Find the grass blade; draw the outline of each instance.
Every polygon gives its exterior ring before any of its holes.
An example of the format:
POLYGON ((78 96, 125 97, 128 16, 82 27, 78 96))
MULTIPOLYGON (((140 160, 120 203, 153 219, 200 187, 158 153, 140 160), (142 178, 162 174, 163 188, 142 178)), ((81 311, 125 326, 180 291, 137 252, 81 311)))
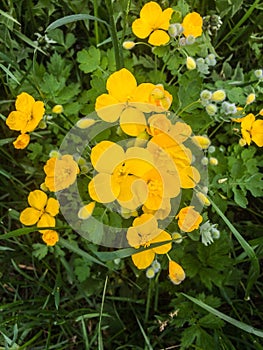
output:
POLYGON ((255 335, 259 337, 263 337, 263 331, 255 328, 249 325, 235 319, 226 315, 223 313, 215 309, 201 301, 184 293, 181 293, 182 295, 197 305, 214 315, 225 321, 242 330, 251 334, 255 335))

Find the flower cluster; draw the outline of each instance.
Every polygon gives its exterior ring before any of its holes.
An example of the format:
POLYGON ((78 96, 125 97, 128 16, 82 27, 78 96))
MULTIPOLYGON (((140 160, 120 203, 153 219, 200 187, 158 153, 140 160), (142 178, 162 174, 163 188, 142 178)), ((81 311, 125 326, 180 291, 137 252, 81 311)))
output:
POLYGON ((36 101, 32 96, 25 92, 20 93, 17 97, 15 105, 17 110, 11 112, 8 116, 6 120, 6 124, 11 130, 20 131, 20 134, 14 142, 14 147, 17 149, 22 149, 26 148, 30 141, 30 137, 28 133, 34 131, 43 117, 45 112, 44 103, 41 101, 36 101))

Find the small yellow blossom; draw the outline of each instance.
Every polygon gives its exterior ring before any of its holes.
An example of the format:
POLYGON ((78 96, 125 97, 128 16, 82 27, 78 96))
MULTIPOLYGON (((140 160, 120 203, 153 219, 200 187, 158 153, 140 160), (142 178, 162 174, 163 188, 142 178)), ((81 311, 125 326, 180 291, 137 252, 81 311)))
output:
POLYGON ((17 138, 13 143, 14 147, 17 149, 23 149, 27 147, 30 141, 30 136, 27 134, 20 134, 17 138))
POLYGON ((150 45, 157 46, 168 44, 170 37, 167 32, 169 27, 171 17, 173 12, 173 8, 168 8, 163 11, 158 3, 151 1, 144 5, 140 12, 140 18, 135 20, 132 24, 132 30, 134 34, 138 37, 142 39, 149 37, 148 41, 150 45))
POLYGON ((189 37, 187 36, 191 35, 196 38, 202 35, 202 28, 203 22, 202 18, 199 13, 194 12, 187 14, 184 18, 182 24, 184 37, 189 37))
POLYGON ((243 139, 245 140, 248 145, 250 145, 252 141, 256 143, 258 147, 263 147, 263 120, 256 120, 255 115, 251 113, 249 114, 243 118, 241 118, 241 131, 243 139))
POLYGON ((90 202, 90 203, 86 205, 81 208, 80 209, 78 212, 78 217, 83 220, 85 220, 89 218, 92 214, 95 207, 95 202, 90 202))
POLYGON ((169 277, 171 281, 173 284, 178 285, 185 279, 185 273, 183 269, 179 264, 172 260, 169 260, 169 277))
MULTIPOLYGON (((47 194, 40 190, 35 190, 29 193, 28 202, 30 206, 22 211, 20 215, 20 220, 22 224, 29 226, 37 224, 37 227, 55 227, 55 219, 54 217, 58 214, 59 210, 59 203, 56 199, 52 198, 48 198, 47 194)), ((44 230, 40 230, 40 232, 44 232, 44 230)))
POLYGON ((178 225, 182 231, 186 232, 190 232, 198 228, 203 219, 201 215, 196 211, 194 210, 194 206, 189 206, 181 209, 179 213, 176 217, 177 219, 178 217, 178 225))
POLYGON ((52 108, 52 112, 56 114, 61 114, 63 111, 64 110, 62 105, 56 105, 52 108))
POLYGON ((73 159, 72 155, 64 155, 58 158, 53 157, 49 159, 44 167, 44 171, 46 175, 45 182, 46 185, 50 191, 59 191, 67 188, 74 183, 79 172, 79 168, 77 163, 73 159))
POLYGON ((246 101, 246 105, 248 105, 254 102, 256 97, 257 96, 253 93, 252 93, 248 95, 246 101))
POLYGON ((135 47, 136 43, 132 41, 124 41, 122 45, 124 49, 129 50, 133 49, 135 47))
MULTIPOLYGON (((158 223, 154 216, 150 214, 143 214, 137 218, 133 222, 133 226, 128 229, 127 234, 127 239, 129 244, 133 247, 138 248, 141 246, 148 247, 152 244, 171 240, 170 234, 158 228, 158 223)), ((156 254, 164 254, 168 252, 172 247, 171 243, 167 243, 157 247, 133 254, 132 257, 133 262, 138 269, 144 269, 150 266, 154 260, 156 254)))
POLYGON ((188 70, 194 70, 196 67, 196 62, 192 57, 188 56, 186 60, 186 66, 188 70))
POLYGON ((59 240, 59 236, 57 232, 53 230, 43 230, 42 239, 48 246, 54 246, 59 240))
POLYGON ((45 112, 44 103, 41 101, 37 101, 30 95, 24 92, 17 96, 15 105, 16 107, 16 111, 12 111, 7 118, 6 121, 7 126, 12 130, 20 131, 23 135, 28 132, 31 132, 36 129, 45 112))

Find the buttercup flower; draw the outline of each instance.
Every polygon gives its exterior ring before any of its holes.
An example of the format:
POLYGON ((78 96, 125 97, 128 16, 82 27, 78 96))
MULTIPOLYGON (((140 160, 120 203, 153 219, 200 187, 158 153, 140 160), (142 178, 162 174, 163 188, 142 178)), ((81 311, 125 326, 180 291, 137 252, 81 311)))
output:
POLYGON ((196 211, 194 210, 194 206, 187 206, 189 207, 182 208, 176 218, 178 218, 178 224, 181 230, 185 232, 190 232, 198 228, 203 219, 201 215, 196 211))
POLYGON ((54 157, 49 159, 44 167, 44 171, 46 175, 45 183, 49 190, 54 192, 62 190, 68 187, 74 183, 79 172, 79 168, 77 163, 73 159, 72 155, 64 155, 58 158, 54 157))
POLYGON ((14 147, 17 149, 23 149, 27 147, 30 141, 30 136, 27 134, 20 134, 17 138, 13 143, 14 147))
POLYGON ((173 284, 178 285, 185 279, 185 273, 183 269, 179 264, 172 260, 169 260, 169 277, 171 281, 173 284))
MULTIPOLYGON (((127 239, 129 244, 133 247, 138 248, 141 246, 148 247, 152 244, 171 240, 170 234, 158 228, 157 221, 153 215, 149 214, 144 214, 137 218, 133 222, 133 226, 128 229, 127 234, 127 239)), ((171 248, 171 242, 163 245, 134 254, 132 256, 133 263, 140 269, 144 269, 150 266, 154 260, 156 254, 164 254, 168 252, 171 248)))
POLYGON ((140 18, 135 20, 132 25, 132 30, 134 34, 138 37, 142 39, 149 37, 148 41, 150 45, 158 46, 167 44, 169 42, 170 38, 167 32, 169 27, 169 22, 174 9, 168 8, 163 11, 158 3, 151 1, 143 6, 140 12, 140 18))
POLYGON ((41 101, 37 101, 30 95, 24 92, 17 96, 15 105, 16 107, 16 111, 12 111, 7 118, 6 121, 7 126, 12 130, 20 131, 23 135, 28 132, 32 132, 37 127, 43 116, 45 112, 44 103, 41 101))
POLYGON ((43 230, 42 239, 48 246, 54 246, 59 240, 59 236, 57 232, 53 230, 43 230))
POLYGON ((115 122, 120 118, 120 126, 125 133, 131 136, 137 136, 145 130, 146 126, 146 120, 144 114, 144 110, 149 111, 149 105, 153 105, 167 110, 170 106, 172 101, 172 96, 160 85, 156 85, 149 83, 143 83, 138 86, 136 80, 131 72, 124 68, 112 74, 111 74, 107 81, 106 86, 108 93, 100 95, 96 100, 95 109, 102 120, 109 122, 115 122))
POLYGON ((184 36, 187 37, 190 35, 191 35, 196 38, 202 35, 202 28, 203 22, 202 18, 199 13, 193 12, 188 14, 184 17, 182 24, 184 30, 183 31, 184 36))
MULTIPOLYGON (((25 225, 29 226, 37 224, 37 227, 55 227, 55 217, 59 211, 59 203, 56 199, 52 198, 48 198, 45 192, 39 190, 35 190, 29 193, 28 202, 30 206, 22 211, 20 215, 20 222, 25 225)), ((40 230, 40 232, 44 232, 46 230, 40 230)))

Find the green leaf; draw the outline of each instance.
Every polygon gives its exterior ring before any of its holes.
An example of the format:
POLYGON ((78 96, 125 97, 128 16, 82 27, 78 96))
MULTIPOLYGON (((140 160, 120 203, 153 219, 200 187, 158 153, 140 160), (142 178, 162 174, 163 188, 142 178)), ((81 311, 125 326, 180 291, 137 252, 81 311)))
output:
POLYGON ((93 15, 83 14, 75 14, 77 15, 72 15, 66 16, 57 20, 53 22, 47 27, 45 31, 47 32, 54 29, 64 25, 67 24, 81 20, 94 20, 102 23, 109 27, 109 24, 105 21, 100 19, 100 18, 92 16, 93 15))
POLYGON ((263 183, 262 179, 263 175, 259 173, 252 175, 251 177, 246 180, 246 188, 251 192, 254 197, 259 197, 263 195, 263 183))
POLYGON ((78 52, 77 57, 77 61, 80 63, 79 68, 85 73, 89 73, 95 71, 99 66, 101 57, 100 50, 96 48, 92 45, 88 50, 84 49, 78 52))
POLYGON ((226 315, 223 313, 213 308, 200 300, 197 299, 184 293, 180 294, 190 300, 197 305, 206 310, 212 314, 227 322, 244 331, 257 336, 262 337, 263 337, 263 331, 255 328, 251 326, 226 315))
POLYGON ((232 189, 234 194, 234 198, 235 202, 241 207, 245 209, 248 203, 248 201, 246 197, 243 192, 244 191, 242 191, 236 187, 234 187, 232 189))
POLYGON ((44 258, 47 255, 48 251, 48 246, 40 243, 35 243, 37 244, 33 244, 33 250, 34 248, 33 254, 36 258, 40 260, 44 258))

